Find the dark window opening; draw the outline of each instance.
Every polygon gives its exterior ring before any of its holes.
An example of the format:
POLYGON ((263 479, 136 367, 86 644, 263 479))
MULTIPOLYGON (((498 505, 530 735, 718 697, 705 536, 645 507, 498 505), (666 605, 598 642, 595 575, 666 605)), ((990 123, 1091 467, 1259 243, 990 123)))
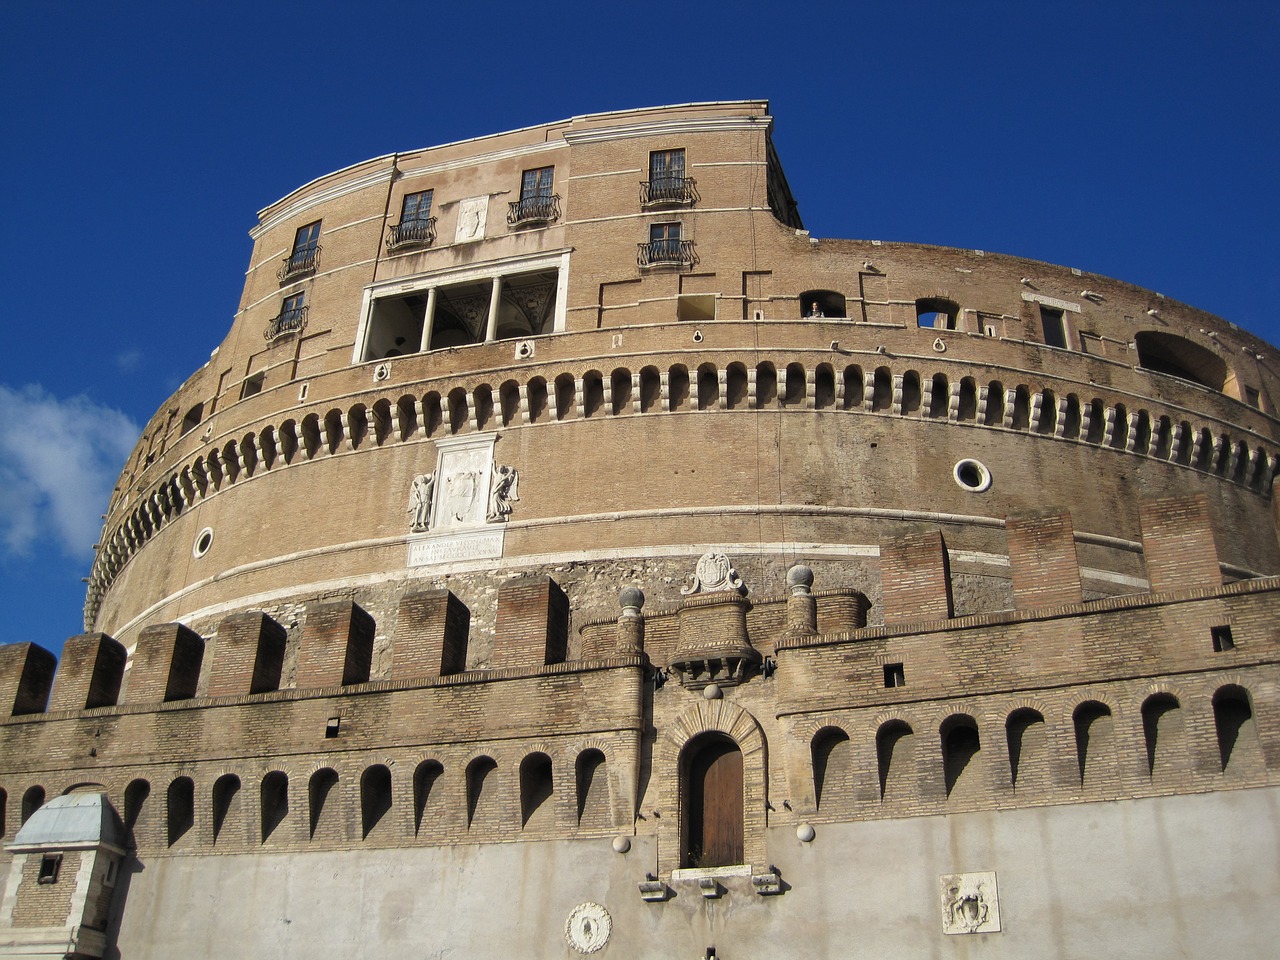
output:
POLYGON ((492 785, 487 787, 491 775, 497 768, 496 760, 483 756, 472 761, 468 766, 466 772, 467 796, 467 824, 469 829, 479 815, 486 813, 493 793, 492 785))
POLYGON ((384 765, 375 765, 366 770, 361 779, 361 808, 362 838, 367 838, 383 820, 392 807, 392 784, 390 770, 384 765))
POLYGON ((890 663, 883 666, 884 687, 888 688, 905 687, 905 676, 904 665, 901 663, 890 663))
POLYGON ((170 783, 167 799, 167 840, 169 846, 173 846, 194 827, 194 783, 190 777, 181 777, 170 783))
POLYGON ((203 402, 196 404, 189 409, 185 415, 180 428, 180 435, 184 435, 192 430, 201 422, 203 415, 203 402))
POLYGON ((253 396, 261 392, 263 388, 265 377, 265 373, 259 373, 246 378, 243 382, 239 398, 244 399, 253 396))
POLYGON ((1134 336, 1140 367, 1149 370, 1192 382, 1218 391, 1222 390, 1228 377, 1228 370, 1225 362, 1214 352, 1191 341, 1175 335, 1158 331, 1143 331, 1134 336))
POLYGON ((743 788, 743 765, 742 754, 737 744, 727 737, 713 735, 694 743, 687 759, 685 781, 688 817, 684 826, 685 840, 682 866, 689 867, 712 867, 739 864, 744 860, 743 788))
POLYGON ((917 323, 918 327, 940 330, 956 330, 958 326, 959 306, 956 302, 943 298, 920 298, 915 302, 917 323))
POLYGON ((1260 397, 1258 389, 1252 387, 1244 386, 1245 400, 1247 404, 1256 408, 1260 408, 1260 397))
POLYGON ((525 828, 543 822, 551 811, 550 801, 553 794, 553 781, 552 762, 546 754, 537 753, 527 757, 522 761, 520 771, 521 823, 525 828))
POLYGON ((802 318, 838 318, 843 319, 847 317, 846 298, 842 292, 821 289, 801 291, 798 299, 802 318))
POLYGON ((1223 652, 1233 649, 1235 645, 1231 628, 1229 625, 1216 626, 1211 628, 1211 633, 1212 647, 1215 652, 1223 652))
POLYGON ((63 858, 62 854, 42 855, 39 869, 38 884, 52 884, 57 883, 63 858))
POLYGON ((951 797, 964 787, 964 794, 978 787, 977 776, 973 762, 979 756, 981 748, 979 733, 975 723, 970 717, 955 717, 944 727, 942 738, 944 777, 947 796, 951 797))
POLYGON ((1068 344, 1063 310, 1040 305, 1040 313, 1043 341, 1047 346, 1067 349, 1068 344))
POLYGON ((340 717, 332 717, 327 720, 324 735, 326 739, 330 739, 337 738, 339 734, 341 719, 340 717))

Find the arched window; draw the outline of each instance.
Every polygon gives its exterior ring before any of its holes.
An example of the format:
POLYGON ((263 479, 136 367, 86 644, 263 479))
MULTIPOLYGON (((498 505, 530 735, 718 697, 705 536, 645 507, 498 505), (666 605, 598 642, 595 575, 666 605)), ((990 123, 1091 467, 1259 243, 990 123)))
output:
POLYGON ((963 377, 961 381, 958 401, 957 420, 962 421, 975 421, 977 413, 977 390, 976 383, 972 377, 963 377))
POLYGON ((690 392, 690 380, 688 370, 684 365, 676 364, 669 369, 668 378, 669 401, 668 409, 672 411, 689 410, 690 392))
POLYGON ((697 409, 702 410, 715 409, 720 405, 719 386, 716 367, 711 364, 703 364, 697 370, 697 409))
POLYGON ((881 725, 876 736, 876 742, 880 795, 883 801, 898 799, 909 796, 914 785, 912 774, 913 759, 912 755, 913 729, 902 720, 891 720, 881 725))
POLYGON ((572 375, 566 373, 558 376, 554 381, 555 401, 556 410, 555 415, 556 419, 562 421, 571 417, 575 414, 576 385, 572 375))
POLYGON ((546 422, 549 416, 548 387, 545 379, 541 377, 534 377, 528 383, 527 387, 528 409, 529 423, 535 423, 546 422))
POLYGON ((1261 772, 1262 764, 1256 725, 1248 693, 1244 688, 1236 685, 1228 685, 1218 690, 1213 697, 1213 711, 1222 772, 1231 774, 1261 772))
POLYGON ((488 384, 480 384, 472 391, 472 400, 475 424, 478 429, 484 429, 492 425, 494 405, 492 390, 488 384))
POLYGON ((716 867, 742 863, 744 859, 743 784, 742 752, 732 738, 719 734, 704 734, 687 745, 682 756, 683 790, 685 817, 682 825, 684 837, 682 867, 716 867))
POLYGON ((1140 367, 1202 385, 1219 391, 1223 389, 1229 374, 1226 363, 1214 352, 1198 344, 1177 335, 1160 331, 1145 331, 1136 333, 1135 342, 1140 367))
POLYGON ((517 423, 520 411, 520 397, 519 386, 515 381, 507 380, 499 386, 499 400, 502 425, 507 426, 517 423))
POLYGON ((38 809, 44 805, 46 796, 43 786, 32 786, 23 795, 20 826, 25 823, 38 809))
POLYGON ((986 404, 984 410, 983 423, 988 426, 1000 426, 1003 420, 1005 401, 1005 389, 1000 381, 991 381, 986 390, 986 404))
POLYGON ((1112 713, 1106 705, 1096 701, 1088 701, 1078 706, 1073 714, 1073 721, 1080 778, 1082 786, 1100 782, 1114 769, 1114 734, 1112 713))
POLYGON ((1044 718, 1038 711, 1024 707, 1011 713, 1006 722, 1006 731, 1009 754, 1011 781, 1015 788, 1023 787, 1040 782, 1047 782, 1047 740, 1044 718))
POLYGON ((835 377, 833 368, 830 364, 822 363, 815 368, 814 405, 816 409, 825 409, 833 407, 835 402, 835 377))
POLYGON ((578 821, 580 825, 603 826, 611 822, 605 755, 599 749, 587 749, 578 756, 575 767, 578 821))
POLYGON ((818 289, 803 291, 799 296, 799 302, 802 318, 824 317, 829 318, 846 318, 846 298, 844 294, 836 291, 818 289))
POLYGON ((239 819, 239 795, 241 787, 240 778, 233 774, 226 774, 215 782, 212 795, 212 818, 213 838, 215 845, 223 833, 224 829, 229 823, 233 824, 239 819))
POLYGON ((660 409, 661 393, 661 381, 659 372, 654 366, 643 367, 640 373, 640 390, 641 412, 646 413, 660 409))
POLYGON ((419 764, 415 771, 413 780, 414 802, 414 822, 415 834, 422 833, 424 820, 430 804, 432 793, 436 783, 443 772, 443 767, 438 761, 428 760, 419 764))
POLYGON ((728 365, 726 380, 726 405, 728 409, 743 409, 747 407, 749 399, 748 390, 748 378, 746 368, 742 363, 735 362, 728 365))
POLYGON ((260 794, 260 810, 261 839, 264 844, 283 822, 289 812, 288 789, 288 776, 282 772, 274 771, 267 774, 262 780, 260 794))
POLYGON ((333 834, 328 839, 340 839, 339 811, 335 809, 338 803, 337 798, 334 792, 339 782, 338 774, 330 768, 325 768, 315 772, 311 777, 308 787, 309 821, 310 838, 314 839, 319 834, 323 835, 333 834), (332 795, 333 801, 329 802, 332 795))
POLYGON ((852 799, 854 786, 854 769, 851 744, 848 735, 839 727, 826 727, 815 735, 811 744, 815 804, 819 810, 837 807, 842 800, 852 799))
POLYGON ((805 402, 806 388, 805 368, 799 363, 792 363, 787 366, 785 374, 784 394, 782 400, 783 405, 794 406, 801 405, 805 402))
POLYGON ((914 370, 907 370, 902 379, 902 390, 901 415, 908 415, 919 414, 921 407, 922 387, 919 373, 914 370))
POLYGON ((601 372, 592 370, 584 374, 582 382, 584 413, 587 418, 604 414, 604 391, 603 376, 601 372))
POLYGON ((775 367, 771 363, 765 362, 757 365, 756 378, 756 407, 761 409, 773 406, 777 399, 777 375, 775 367))
POLYGON ((843 408, 847 410, 860 407, 863 402, 865 390, 864 372, 859 365, 850 365, 843 371, 844 389, 844 397, 843 408))
POLYGON ((956 330, 960 306, 955 302, 945 298, 931 297, 916 300, 915 304, 917 323, 918 327, 939 330, 956 330))
POLYGON ((552 762, 545 753, 534 753, 525 757, 520 766, 521 823, 523 827, 546 825, 551 821, 552 806, 549 802, 552 797, 554 788, 552 762))
POLYGON ((449 392, 447 400, 449 415, 449 433, 456 434, 463 432, 468 426, 469 408, 466 390, 460 387, 449 392))
POLYGON ((887 367, 880 367, 874 372, 873 383, 872 411, 885 411, 890 409, 892 405, 892 377, 890 371, 887 367))
POLYGON ((950 390, 948 380, 945 374, 938 373, 932 376, 928 409, 928 416, 932 418, 946 418, 949 410, 950 390))
POLYGON ((613 414, 620 414, 628 411, 632 401, 633 382, 631 372, 624 368, 614 369, 611 375, 611 409, 613 414))
POLYGON ((390 771, 385 765, 377 764, 366 769, 361 778, 361 811, 362 839, 367 839, 379 825, 390 811, 392 806, 392 781, 390 771))
POLYGON ((940 729, 942 745, 944 778, 947 796, 964 798, 975 795, 981 786, 978 760, 981 748, 979 734, 975 720, 967 715, 956 715, 945 720, 940 729))
POLYGON ((489 807, 496 802, 494 795, 496 793, 494 772, 498 764, 490 757, 482 756, 474 759, 468 766, 466 772, 467 796, 467 820, 469 828, 474 824, 477 818, 490 812, 489 807))
POLYGON ((1183 717, 1178 700, 1169 694, 1157 694, 1147 698, 1142 707, 1143 730, 1146 747, 1149 772, 1153 778, 1174 772, 1185 750, 1185 733, 1183 717))
MULTIPOLYGON (((138 833, 143 833, 145 838, 143 814, 145 805, 150 793, 150 783, 143 779, 137 779, 130 782, 126 788, 124 795, 124 811, 123 822, 126 833, 132 845, 136 846, 138 833)), ((23 818, 24 822, 28 815, 26 801, 24 796, 23 818)))
POLYGON ((194 825, 194 784, 191 778, 183 776, 176 779, 169 786, 167 796, 167 841, 169 846, 173 846, 189 832, 194 825))

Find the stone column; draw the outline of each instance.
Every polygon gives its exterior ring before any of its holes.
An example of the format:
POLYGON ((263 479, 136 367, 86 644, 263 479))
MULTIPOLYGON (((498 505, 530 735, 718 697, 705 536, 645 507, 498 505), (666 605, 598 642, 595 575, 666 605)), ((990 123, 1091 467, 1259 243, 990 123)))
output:
POLYGON ((427 301, 425 310, 423 328, 420 345, 420 352, 425 352, 429 350, 433 331, 434 319, 437 302, 437 288, 433 286, 428 289, 427 301))
POLYGON ((497 339, 496 334, 502 280, 501 276, 495 276, 493 280, 487 325, 485 336, 485 342, 492 342, 497 339))

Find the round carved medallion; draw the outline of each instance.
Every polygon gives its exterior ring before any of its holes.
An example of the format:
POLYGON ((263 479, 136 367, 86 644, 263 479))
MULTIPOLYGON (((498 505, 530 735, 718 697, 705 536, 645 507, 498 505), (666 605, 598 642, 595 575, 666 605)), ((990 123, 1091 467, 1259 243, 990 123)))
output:
POLYGON ((604 907, 594 902, 586 902, 577 906, 570 912, 565 924, 565 936, 569 945, 578 952, 584 954, 594 953, 604 947, 608 941, 611 931, 611 917, 604 907))

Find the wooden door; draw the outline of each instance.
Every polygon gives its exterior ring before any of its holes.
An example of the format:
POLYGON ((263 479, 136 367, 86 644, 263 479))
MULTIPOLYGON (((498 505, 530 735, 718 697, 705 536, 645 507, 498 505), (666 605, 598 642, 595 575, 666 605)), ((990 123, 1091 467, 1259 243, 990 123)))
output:
POLYGON ((709 867, 739 864, 744 861, 743 822, 743 767, 741 751, 733 741, 725 738, 710 741, 701 746, 690 761, 688 773, 688 818, 685 866, 709 867))

